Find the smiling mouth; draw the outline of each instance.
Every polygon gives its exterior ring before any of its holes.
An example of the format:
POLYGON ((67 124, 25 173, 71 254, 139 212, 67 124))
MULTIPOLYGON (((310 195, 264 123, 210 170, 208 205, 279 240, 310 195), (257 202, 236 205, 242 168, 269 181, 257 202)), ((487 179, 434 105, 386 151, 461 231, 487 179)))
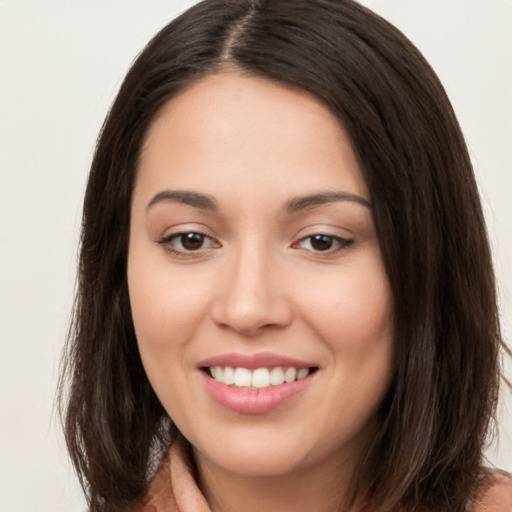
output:
POLYGON ((307 377, 319 369, 316 367, 303 368, 287 367, 280 367, 248 369, 243 367, 217 366, 211 367, 203 367, 202 370, 214 380, 218 382, 235 388, 256 389, 263 389, 290 383, 301 380, 307 377))

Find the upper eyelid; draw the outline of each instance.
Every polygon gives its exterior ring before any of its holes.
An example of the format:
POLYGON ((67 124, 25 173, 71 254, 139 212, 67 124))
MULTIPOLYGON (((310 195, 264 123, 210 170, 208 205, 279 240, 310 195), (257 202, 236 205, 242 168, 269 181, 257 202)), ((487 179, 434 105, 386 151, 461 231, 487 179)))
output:
POLYGON ((221 247, 221 244, 214 238, 197 230, 185 230, 170 234, 155 241, 155 243, 168 253, 176 258, 188 259, 192 259, 202 258, 209 254, 212 250, 221 247), (173 239, 177 239, 181 236, 192 233, 199 234, 210 240, 211 242, 209 246, 196 249, 189 250, 183 247, 183 248, 176 247, 173 239))
POLYGON ((170 229, 173 230, 168 234, 159 236, 159 240, 167 240, 173 237, 186 234, 193 233, 199 234, 214 240, 215 240, 219 237, 215 234, 212 234, 210 229, 206 227, 201 227, 197 228, 193 227, 184 227, 179 225, 177 226, 171 227, 164 230, 164 233, 170 229))
POLYGON ((174 239, 184 235, 191 234, 197 234, 203 236, 208 239, 218 244, 221 244, 214 237, 203 232, 198 230, 184 230, 186 231, 181 231, 169 234, 169 235, 161 237, 161 238, 158 243, 165 243, 169 242, 174 239))
POLYGON ((324 236, 332 239, 341 243, 353 243, 355 239, 336 235, 329 234, 327 233, 320 232, 304 236, 299 239, 298 240, 298 241, 293 243, 293 245, 299 244, 300 243, 308 239, 311 239, 316 236, 324 236))
POLYGON ((323 235, 343 238, 355 236, 357 232, 361 230, 361 226, 349 220, 350 221, 328 217, 319 218, 315 216, 314 218, 306 220, 307 219, 302 219, 298 228, 294 232, 294 237, 304 237, 318 235, 323 235))
MULTIPOLYGON (((158 238, 155 242, 161 245, 167 244, 178 237, 188 234, 198 234, 203 236, 215 245, 222 246, 221 242, 215 237, 206 233, 202 230, 196 229, 183 229, 158 238)), ((326 230, 321 230, 302 236, 291 243, 291 247, 295 247, 307 240, 319 235, 325 236, 334 240, 343 245, 351 245, 355 240, 351 237, 346 237, 330 233, 326 230)), ((195 251, 198 252, 202 250, 202 248, 195 251)))

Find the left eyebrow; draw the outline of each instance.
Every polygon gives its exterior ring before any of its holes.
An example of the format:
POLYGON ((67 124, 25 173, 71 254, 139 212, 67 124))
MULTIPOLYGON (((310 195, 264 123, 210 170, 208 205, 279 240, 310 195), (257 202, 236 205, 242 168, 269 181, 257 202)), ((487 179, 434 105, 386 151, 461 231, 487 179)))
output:
POLYGON ((156 204, 164 202, 175 202, 184 204, 201 209, 214 211, 218 211, 218 205, 216 200, 211 196, 196 192, 187 190, 163 190, 155 195, 148 204, 146 210, 148 210, 156 204))
POLYGON ((346 192, 323 192, 325 193, 320 193, 303 196, 295 197, 288 201, 285 206, 285 211, 292 213, 306 209, 331 203, 335 202, 344 201, 352 202, 363 206, 367 208, 371 208, 370 202, 358 195, 346 192))

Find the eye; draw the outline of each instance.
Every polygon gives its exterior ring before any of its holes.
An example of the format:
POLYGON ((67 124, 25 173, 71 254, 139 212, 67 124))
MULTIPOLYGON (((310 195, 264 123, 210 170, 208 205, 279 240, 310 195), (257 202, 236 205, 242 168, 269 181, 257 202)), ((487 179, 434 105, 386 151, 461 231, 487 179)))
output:
POLYGON ((316 235, 311 235, 300 240, 296 245, 298 248, 310 251, 330 253, 347 248, 353 243, 353 240, 331 235, 321 234, 314 234, 316 235))
POLYGON ((202 250, 220 246, 217 242, 210 237, 200 232, 182 232, 170 235, 161 239, 157 244, 164 246, 166 250, 168 250, 173 253, 184 254, 198 252, 202 250))

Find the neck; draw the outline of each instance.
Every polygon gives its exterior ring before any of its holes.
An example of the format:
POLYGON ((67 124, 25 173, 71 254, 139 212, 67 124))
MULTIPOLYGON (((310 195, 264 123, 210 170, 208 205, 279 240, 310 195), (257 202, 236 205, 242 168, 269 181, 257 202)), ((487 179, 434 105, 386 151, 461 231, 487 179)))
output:
POLYGON ((199 454, 195 453, 200 486, 210 507, 212 512, 278 512, 335 512, 357 510, 348 506, 351 480, 355 468, 354 464, 348 462, 342 463, 334 459, 327 464, 312 466, 284 475, 260 476, 247 476, 234 473, 221 468, 199 454))

